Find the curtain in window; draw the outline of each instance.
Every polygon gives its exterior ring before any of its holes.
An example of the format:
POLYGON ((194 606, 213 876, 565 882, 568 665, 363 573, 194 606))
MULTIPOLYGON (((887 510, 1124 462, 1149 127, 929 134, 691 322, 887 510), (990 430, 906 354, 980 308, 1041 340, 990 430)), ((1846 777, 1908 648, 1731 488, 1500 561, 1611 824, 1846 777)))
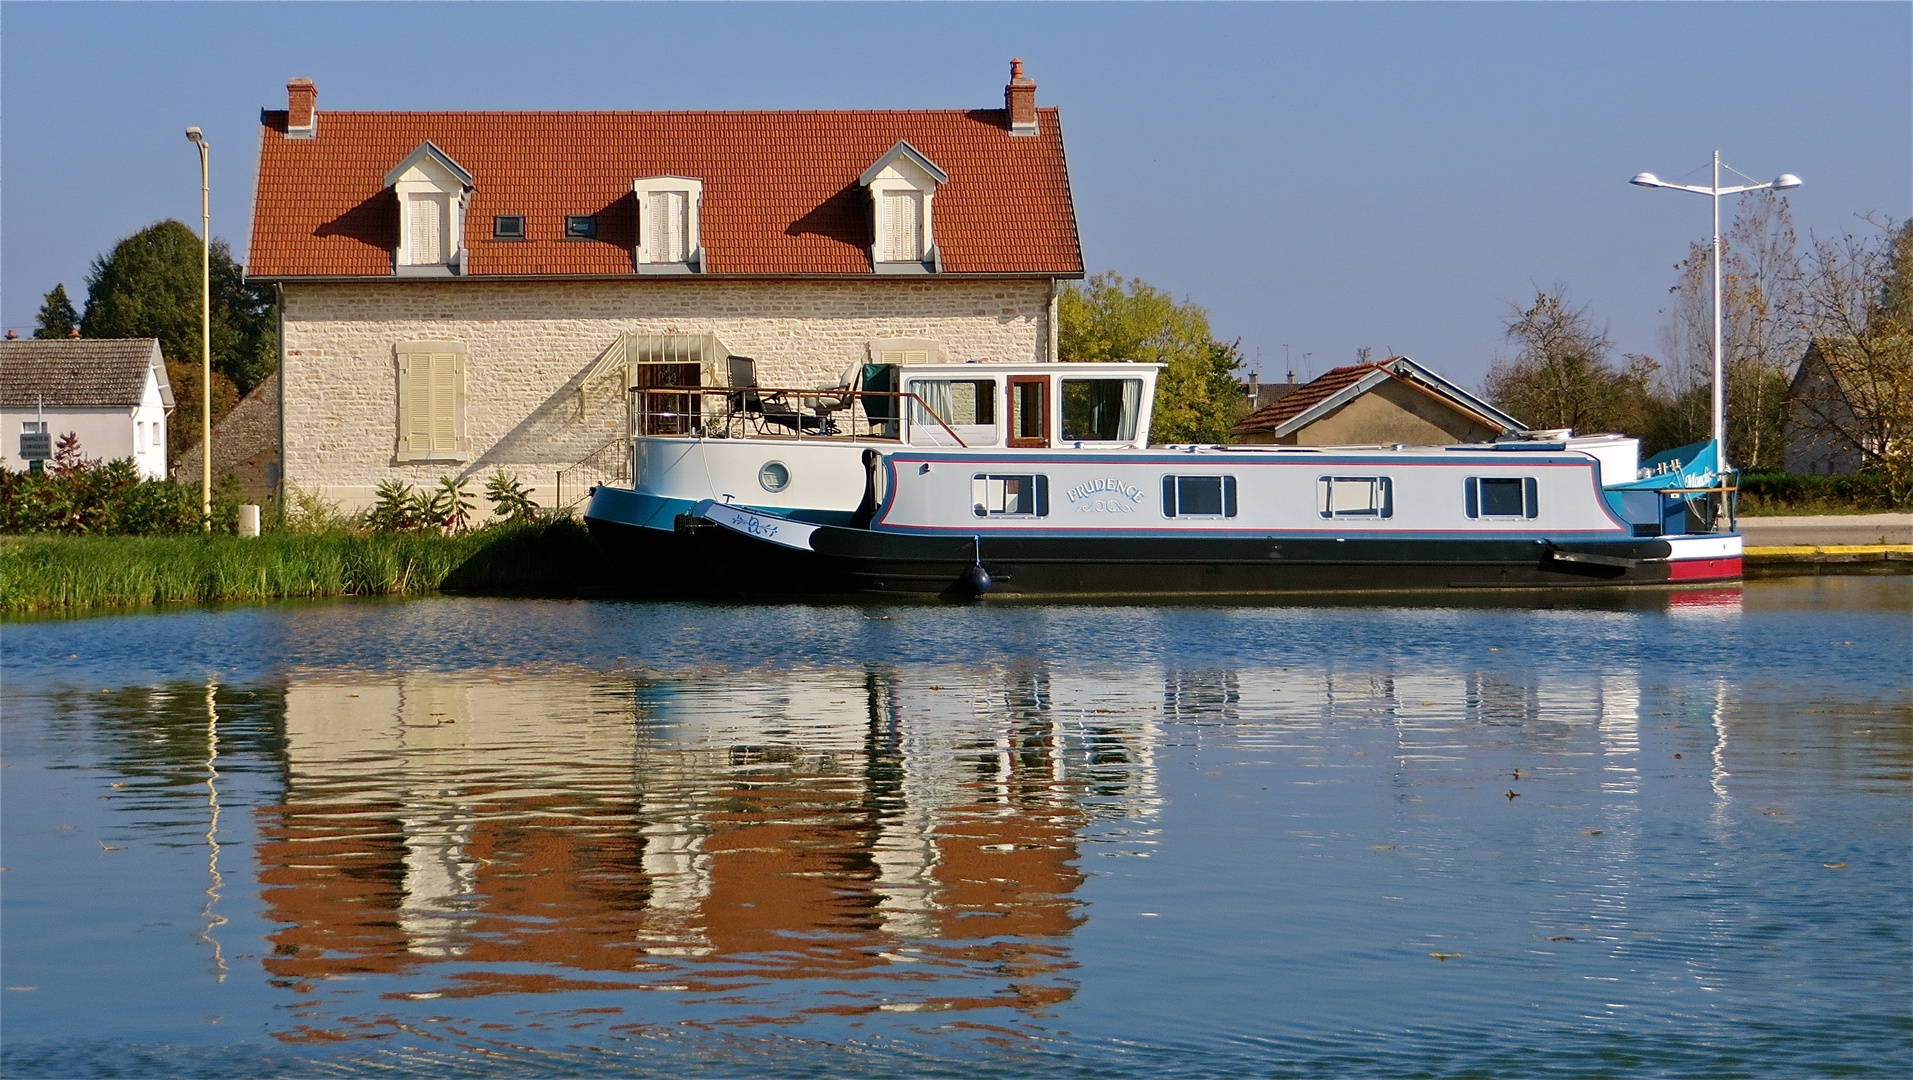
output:
POLYGON ((1123 441, 1133 441, 1137 434, 1140 412, 1140 404, 1143 382, 1139 380, 1123 380, 1122 415, 1117 438, 1123 441))
POLYGON ((919 400, 912 400, 912 420, 915 425, 941 432, 941 424, 928 413, 932 411, 946 423, 951 423, 954 410, 954 399, 951 382, 942 380, 912 382, 911 387, 919 400))

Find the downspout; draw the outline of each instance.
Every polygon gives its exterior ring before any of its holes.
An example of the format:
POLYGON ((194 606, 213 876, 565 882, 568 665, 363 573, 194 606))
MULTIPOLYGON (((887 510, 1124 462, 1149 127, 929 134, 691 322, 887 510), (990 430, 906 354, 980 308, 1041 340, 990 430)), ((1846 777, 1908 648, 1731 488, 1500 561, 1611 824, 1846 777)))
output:
POLYGON ((1050 276, 1047 288, 1047 343, 1047 362, 1058 362, 1059 337, 1058 316, 1059 295, 1058 279, 1050 276))
POLYGON ((285 303, 282 282, 274 282, 274 291, 277 344, 277 376, 279 383, 277 410, 277 427, 279 458, 278 479, 275 495, 278 501, 280 519, 282 526, 288 508, 286 494, 288 487, 287 471, 288 459, 285 422, 285 405, 287 393, 286 364, 285 303))

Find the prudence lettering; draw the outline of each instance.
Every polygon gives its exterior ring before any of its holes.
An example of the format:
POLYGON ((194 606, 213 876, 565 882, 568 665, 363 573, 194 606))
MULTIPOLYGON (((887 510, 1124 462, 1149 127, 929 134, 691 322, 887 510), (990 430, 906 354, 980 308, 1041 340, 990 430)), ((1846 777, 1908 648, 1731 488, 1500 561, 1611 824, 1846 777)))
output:
POLYGON ((1144 499, 1143 490, 1114 478, 1098 478, 1076 486, 1065 493, 1076 512, 1097 513, 1135 513, 1144 499))

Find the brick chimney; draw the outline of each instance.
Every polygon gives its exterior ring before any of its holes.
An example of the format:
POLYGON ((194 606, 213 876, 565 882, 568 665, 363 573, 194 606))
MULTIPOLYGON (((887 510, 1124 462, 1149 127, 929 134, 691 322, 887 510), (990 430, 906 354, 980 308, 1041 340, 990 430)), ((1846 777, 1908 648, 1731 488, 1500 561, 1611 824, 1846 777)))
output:
POLYGON ((1012 60, 1010 80, 1005 89, 1005 98, 1009 132, 1013 135, 1037 135, 1038 125, 1035 98, 1036 83, 1024 75, 1021 58, 1016 58, 1012 60))
POLYGON ((286 137, 294 139, 310 139, 316 136, 316 86, 310 78, 296 77, 287 82, 288 104, 286 137))

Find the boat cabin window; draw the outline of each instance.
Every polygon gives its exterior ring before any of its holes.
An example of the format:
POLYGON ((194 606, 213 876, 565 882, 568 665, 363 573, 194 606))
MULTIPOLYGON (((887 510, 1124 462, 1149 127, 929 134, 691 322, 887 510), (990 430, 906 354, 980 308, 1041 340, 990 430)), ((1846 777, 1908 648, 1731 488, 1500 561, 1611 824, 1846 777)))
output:
POLYGON ((1067 442, 1132 442, 1136 438, 1142 397, 1143 380, 1130 378, 1065 378, 1061 382, 1062 441, 1067 442))
POLYGON ((955 445, 944 428, 945 423, 968 446, 993 445, 997 444, 997 379, 911 379, 907 389, 917 397, 910 399, 911 429, 910 441, 917 445, 955 445))
POLYGON ((978 474, 973 477, 973 514, 978 517, 1045 517, 1049 513, 1048 483, 1046 475, 1020 475, 978 474))
POLYGON ((1465 483, 1465 507, 1467 517, 1481 519, 1533 519, 1538 517, 1538 483, 1534 477, 1468 477, 1465 483))
POLYGON ((1238 513, 1236 479, 1232 476, 1171 476, 1163 476, 1163 512, 1166 517, 1184 517, 1234 518, 1238 513))
POLYGON ((1011 376, 1009 380, 1009 400, 1010 426, 1008 446, 1020 448, 1049 447, 1049 405, 1047 376, 1011 376))
POLYGON ((1318 510, 1322 518, 1340 518, 1361 517, 1384 518, 1392 517, 1392 480, 1388 477, 1371 477, 1323 476, 1318 479, 1318 510))

